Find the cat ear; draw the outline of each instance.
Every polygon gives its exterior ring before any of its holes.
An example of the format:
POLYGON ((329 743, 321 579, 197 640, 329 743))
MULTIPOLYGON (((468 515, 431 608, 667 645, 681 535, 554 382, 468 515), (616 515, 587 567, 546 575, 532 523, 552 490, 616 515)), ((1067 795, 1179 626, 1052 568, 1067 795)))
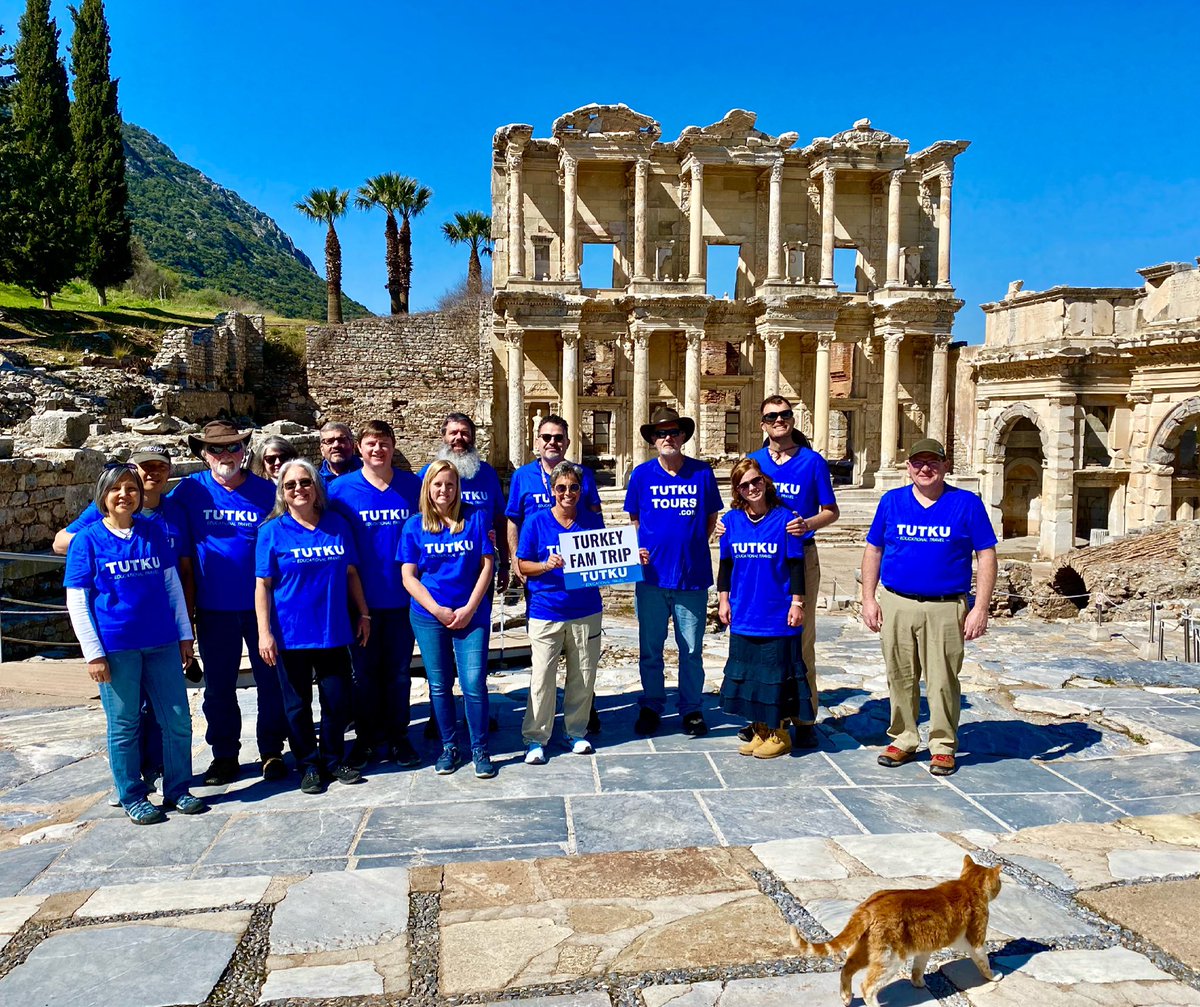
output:
POLYGON ((962 869, 964 874, 976 865, 974 861, 969 854, 965 854, 963 860, 963 867, 962 869))

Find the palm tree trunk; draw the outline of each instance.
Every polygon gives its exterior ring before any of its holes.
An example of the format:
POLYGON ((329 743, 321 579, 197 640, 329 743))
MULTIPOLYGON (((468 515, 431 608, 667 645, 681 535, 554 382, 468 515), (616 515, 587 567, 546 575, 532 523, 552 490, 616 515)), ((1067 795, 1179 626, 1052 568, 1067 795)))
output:
POLYGON ((96 287, 98 298, 99 306, 104 307, 108 305, 106 290, 103 286, 98 286, 96 287))
POLYGON ((472 242, 470 250, 470 256, 467 281, 467 291, 468 297, 477 298, 482 294, 482 272, 480 259, 476 245, 472 242))
POLYGON ((409 313, 409 298, 411 283, 412 264, 411 255, 411 229, 409 219, 405 217, 400 228, 399 239, 397 277, 398 275, 400 312, 405 314, 409 313))
POLYGON ((48 292, 44 292, 42 295, 42 304, 44 309, 50 310, 53 308, 52 301, 52 295, 48 292))
POLYGON ((327 278, 327 324, 342 324, 341 287, 341 254, 340 243, 331 220, 329 223, 325 250, 327 278))
POLYGON ((387 275, 387 288, 390 298, 390 310, 392 315, 407 313, 407 295, 400 282, 401 268, 401 242, 394 213, 388 212, 385 228, 385 255, 387 275))

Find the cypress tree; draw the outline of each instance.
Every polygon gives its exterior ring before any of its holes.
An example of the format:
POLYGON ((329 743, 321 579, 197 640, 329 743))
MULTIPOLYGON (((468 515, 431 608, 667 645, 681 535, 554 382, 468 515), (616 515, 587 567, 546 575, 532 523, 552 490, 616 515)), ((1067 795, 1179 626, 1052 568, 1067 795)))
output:
POLYGON ((13 230, 12 210, 14 182, 12 175, 13 156, 10 100, 13 79, 11 73, 12 60, 11 48, 3 43, 4 28, 0 25, 0 282, 7 282, 11 276, 10 254, 13 230))
POLYGON ((14 58, 17 79, 12 94, 13 165, 14 185, 12 194, 14 227, 10 255, 13 279, 30 292, 41 296, 45 308, 52 308, 51 297, 77 273, 76 224, 73 194, 72 153, 66 69, 58 54, 59 30, 50 16, 50 0, 29 0, 19 23, 19 35, 14 58))
POLYGON ((74 101, 71 107, 71 130, 74 142, 74 176, 78 209, 79 271, 97 289, 100 306, 107 304, 106 289, 124 282, 132 275, 131 226, 126 210, 127 194, 125 162, 117 97, 118 83, 109 76, 110 38, 102 0, 84 0, 79 8, 70 8, 76 25, 71 48, 71 67, 74 77, 74 101))

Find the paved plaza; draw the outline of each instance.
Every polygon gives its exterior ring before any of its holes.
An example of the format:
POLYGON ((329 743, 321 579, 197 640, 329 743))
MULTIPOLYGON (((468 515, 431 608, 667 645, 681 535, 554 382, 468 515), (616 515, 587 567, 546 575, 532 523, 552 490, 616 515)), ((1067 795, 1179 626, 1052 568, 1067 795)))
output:
MULTIPOLYGON (((709 638, 708 737, 685 738, 670 715, 653 738, 636 737, 636 631, 630 619, 609 618, 599 688, 603 728, 591 757, 553 747, 547 766, 524 766, 519 732, 529 674, 517 668, 493 676, 496 780, 375 765, 363 783, 314 796, 247 776, 228 788, 203 788, 213 811, 139 830, 106 803, 109 781, 99 705, 0 711, 0 920, 0 1002, 72 1004, 256 1003, 341 997, 340 1003, 400 1002, 427 1005, 517 997, 538 1007, 705 1007, 796 1001, 837 1004, 835 963, 792 957, 788 921, 817 937, 840 929, 854 904, 879 888, 928 885, 958 873, 965 852, 1005 864, 1005 889, 993 907, 988 949, 1003 980, 990 985, 954 953, 933 960, 926 990, 895 981, 882 996, 884 1004, 1199 1004, 1200 945, 1181 922, 1200 893, 1200 666, 1138 659, 1146 627, 1001 621, 967 651, 960 771, 948 779, 930 776, 925 758, 891 771, 874 762, 886 725, 886 687, 878 640, 848 615, 822 613, 817 644, 823 705, 820 750, 765 762, 737 755, 734 724, 715 705, 726 639, 709 638), (179 982, 127 982, 131 968, 179 982)), ((253 689, 239 694, 252 738, 253 689)), ((427 711, 420 682, 414 717, 427 711)))

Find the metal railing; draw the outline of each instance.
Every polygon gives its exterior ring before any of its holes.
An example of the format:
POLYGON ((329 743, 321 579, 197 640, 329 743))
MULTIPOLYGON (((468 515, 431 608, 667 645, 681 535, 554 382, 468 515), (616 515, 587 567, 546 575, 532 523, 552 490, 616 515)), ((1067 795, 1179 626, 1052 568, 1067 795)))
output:
MULTIPOLYGON (((27 619, 33 617, 64 617, 68 614, 65 604, 58 605, 0 596, 0 664, 4 659, 4 640, 3 623, 4 617, 18 615, 27 619)), ((16 563, 28 563, 38 566, 65 566, 65 557, 50 553, 28 553, 8 551, 0 551, 0 589, 3 585, 3 575, 9 565, 16 563)), ((9 635, 7 641, 24 645, 59 648, 80 646, 75 640, 52 641, 31 639, 9 635)))

